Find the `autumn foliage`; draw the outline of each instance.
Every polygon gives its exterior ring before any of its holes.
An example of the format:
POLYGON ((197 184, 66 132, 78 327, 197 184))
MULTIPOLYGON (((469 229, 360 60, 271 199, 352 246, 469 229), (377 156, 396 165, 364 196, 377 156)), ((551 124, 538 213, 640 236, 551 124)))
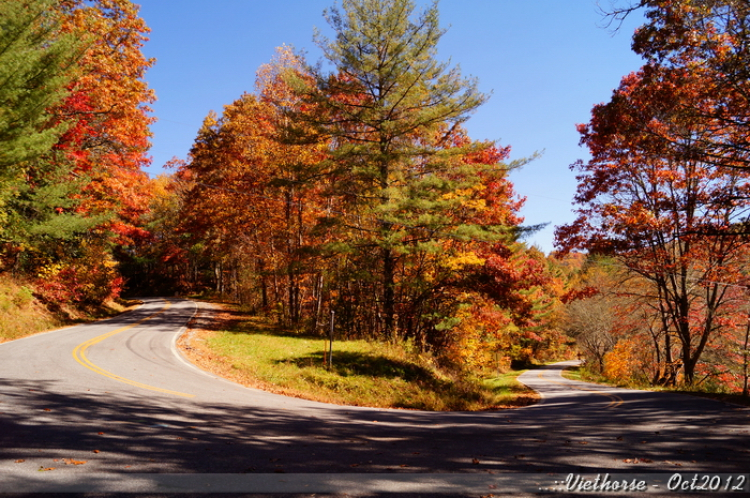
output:
MULTIPOLYGON (((0 189, 0 271, 8 271, 34 282, 38 297, 51 304, 76 303, 82 305, 97 305, 120 294, 125 283, 117 260, 128 251, 122 248, 147 235, 139 226, 150 199, 148 176, 141 170, 148 162, 150 111, 148 106, 155 98, 144 79, 145 72, 153 63, 140 52, 149 30, 138 16, 138 7, 128 0, 63 1, 32 0, 16 3, 22 15, 33 13, 46 30, 36 45, 25 49, 44 51, 64 40, 75 40, 65 60, 72 63, 62 75, 50 74, 45 84, 66 77, 56 99, 35 107, 40 116, 38 133, 54 129, 53 141, 36 143, 35 153, 15 162, 5 173, 0 189)), ((27 30, 34 31, 42 28, 26 23, 27 30)))
POLYGON ((312 66, 290 47, 281 47, 270 63, 259 68, 255 88, 206 117, 186 158, 171 161, 172 174, 147 178, 152 94, 144 74, 155 63, 141 54, 149 31, 131 0, 0 0, 4 31, 0 35, 0 171, 0 272, 12 273, 50 307, 99 305, 125 291, 144 294, 207 292, 229 298, 291 330, 322 333, 333 319, 337 336, 404 342, 446 364, 482 371, 566 356, 571 336, 592 367, 617 382, 705 385, 747 393, 750 368, 749 248, 750 169, 750 34, 747 2, 736 0, 643 0, 613 11, 615 19, 642 8, 647 22, 634 33, 633 48, 645 61, 639 70, 624 76, 608 102, 596 105, 578 132, 591 157, 571 165, 577 173, 576 220, 556 230, 559 252, 549 257, 523 243, 522 197, 515 192, 509 174, 528 160, 510 160, 510 147, 471 138, 464 124, 485 99, 476 81, 437 59, 437 45, 442 35, 435 3, 418 13, 409 0, 348 0, 324 13, 336 37, 315 39, 328 63, 312 66))
POLYGON ((749 206, 747 166, 745 81, 736 65, 740 58, 747 10, 740 2, 642 1, 649 22, 634 35, 634 49, 647 60, 642 69, 624 77, 609 102, 594 107, 590 123, 579 126, 581 144, 588 147, 592 159, 572 165, 578 173, 577 220, 556 230, 558 243, 563 250, 584 250, 609 257, 624 272, 618 277, 615 310, 620 318, 610 331, 617 340, 604 359, 604 374, 619 379, 641 375, 656 383, 674 384, 681 380, 689 384, 726 379, 732 364, 731 346, 737 352, 746 317, 739 303, 747 285, 748 238, 746 224, 749 206), (651 352, 650 357, 642 357, 643 347, 651 352))
POLYGON ((259 70, 256 91, 226 106, 221 116, 212 113, 206 118, 187 161, 179 165, 174 181, 180 196, 179 231, 183 235, 186 266, 192 266, 192 287, 208 286, 278 320, 284 326, 316 333, 325 331, 333 314, 338 335, 410 342, 423 351, 431 351, 450 364, 481 368, 518 361, 547 359, 564 352, 564 335, 556 330, 553 316, 558 300, 556 281, 548 269, 546 258, 516 240, 522 229, 518 211, 522 204, 507 177, 509 148, 472 142, 462 128, 441 122, 418 125, 400 138, 420 153, 387 164, 389 182, 384 193, 376 157, 367 162, 379 134, 366 123, 360 128, 329 128, 329 121, 368 100, 342 73, 321 79, 289 47, 281 47, 273 61, 259 70), (336 90, 324 100, 322 92, 336 90))
POLYGON ((22 277, 51 309, 64 305, 95 306, 124 292, 147 294, 214 292, 269 316, 288 329, 322 333, 333 316, 339 336, 405 342, 447 364, 463 368, 492 369, 512 363, 548 360, 566 354, 567 340, 558 323, 566 285, 557 263, 521 241, 526 228, 519 213, 524 201, 514 190, 508 174, 527 160, 509 161, 510 148, 470 138, 464 123, 486 99, 475 81, 436 59, 436 46, 442 35, 435 4, 418 13, 408 0, 388 0, 389 9, 376 2, 353 0, 325 12, 336 39, 316 39, 333 70, 310 65, 290 47, 282 47, 271 62, 259 69, 255 88, 205 118, 186 160, 173 160, 174 174, 147 178, 152 94, 144 74, 155 63, 141 53, 149 31, 131 0, 30 0, 19 3, 0 2, 4 12, 26 34, 13 81, 18 85, 7 92, 18 113, 36 112, 24 134, 0 128, 0 143, 5 146, 0 162, 0 270, 22 277), (44 73, 47 92, 21 92, 43 63, 61 69, 44 73), (34 149, 20 154, 29 142, 24 135, 34 138, 34 149))

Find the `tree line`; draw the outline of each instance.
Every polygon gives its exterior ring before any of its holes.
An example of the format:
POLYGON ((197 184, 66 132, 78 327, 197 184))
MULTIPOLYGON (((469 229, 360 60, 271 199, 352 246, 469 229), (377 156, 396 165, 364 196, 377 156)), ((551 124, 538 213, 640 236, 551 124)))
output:
POLYGON ((594 106, 590 121, 577 127, 591 158, 571 166, 578 173, 577 220, 556 230, 558 251, 548 256, 522 242, 529 228, 518 213, 525 200, 515 192, 508 174, 533 158, 510 160, 510 147, 471 138, 463 125, 486 100, 474 81, 438 59, 437 48, 442 35, 436 2, 419 11, 410 0, 347 0, 324 12, 334 38, 315 37, 328 65, 312 65, 291 47, 281 47, 272 60, 258 70, 255 89, 206 117, 186 158, 171 161, 172 174, 147 178, 151 92, 143 75, 154 64, 140 53, 149 30, 129 0, 0 0, 0 272, 22 279, 49 306, 97 304, 126 292, 151 294, 213 292, 233 300, 291 330, 319 332, 333 314, 342 336, 407 342, 459 367, 487 367, 514 361, 543 361, 569 354, 574 340, 592 368, 615 380, 668 384, 709 384, 747 392, 750 319, 748 276, 748 6, 740 0, 643 0, 614 7, 609 18, 615 23, 638 10, 646 20, 633 36, 633 49, 644 58, 643 68, 624 77, 608 102, 594 106))
POLYGON ((53 306, 68 302, 91 306, 118 295, 124 283, 117 266, 120 249, 145 235, 139 218, 149 209, 148 177, 141 169, 147 162, 150 117, 148 106, 155 98, 142 77, 154 61, 146 59, 140 51, 149 30, 137 14, 137 8, 128 0, 1 0, 0 5, 0 272, 23 276, 41 299, 53 306))
POLYGON ((566 337, 552 324, 554 307, 559 303, 555 278, 544 255, 518 241, 526 230, 518 213, 523 201, 515 193, 507 174, 527 161, 508 161, 510 148, 471 139, 462 124, 486 98, 472 81, 436 59, 436 48, 441 35, 436 4, 419 13, 409 0, 386 2, 349 2, 325 14, 337 38, 317 40, 333 70, 325 74, 288 47, 281 47, 272 61, 259 69, 255 92, 242 95, 219 114, 208 114, 186 161, 179 160, 163 213, 174 228, 171 253, 183 255, 179 272, 186 288, 211 287, 258 311, 274 316, 281 325, 298 330, 321 331, 334 313, 337 329, 346 336, 410 342, 421 350, 436 352, 455 363, 489 364, 499 354, 505 363, 555 357, 565 349, 566 337))

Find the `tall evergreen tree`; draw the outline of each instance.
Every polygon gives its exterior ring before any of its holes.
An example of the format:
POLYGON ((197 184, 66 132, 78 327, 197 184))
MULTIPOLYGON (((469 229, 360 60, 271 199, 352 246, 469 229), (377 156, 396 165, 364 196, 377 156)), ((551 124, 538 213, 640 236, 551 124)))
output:
POLYGON ((65 123, 55 123, 48 109, 60 101, 66 95, 66 85, 72 80, 75 62, 80 54, 79 43, 72 35, 60 33, 58 15, 53 7, 54 0, 0 0, 0 178, 9 176, 24 162, 34 158, 50 150, 64 130, 65 123))
POLYGON ((380 333, 391 338, 398 327, 397 273, 409 254, 443 251, 445 239, 495 239, 507 230, 470 223, 456 213, 466 209, 479 187, 481 173, 486 181, 493 174, 504 175, 508 167, 498 163, 488 165, 470 164, 463 158, 493 147, 491 142, 474 143, 466 138, 459 127, 488 98, 478 90, 476 80, 461 76, 460 71, 437 59, 437 44, 445 31, 439 27, 437 2, 418 14, 412 0, 343 0, 341 8, 333 7, 324 14, 336 36, 332 41, 316 33, 316 41, 335 70, 335 74, 325 74, 318 68, 314 86, 300 78, 296 85, 307 101, 307 114, 295 115, 291 122, 313 123, 316 130, 332 144, 329 166, 330 194, 347 201, 346 214, 331 215, 340 225, 352 230, 348 251, 359 255, 360 275, 366 270, 380 286, 372 298, 378 309, 380 333))
MULTIPOLYGON (((0 0, 0 271, 13 264, 19 251, 34 244, 31 240, 47 232, 54 234, 79 232, 81 222, 73 215, 58 216, 54 221, 48 214, 41 216, 41 212, 66 206, 73 201, 60 199, 61 191, 70 192, 70 188, 79 188, 60 181, 63 175, 48 158, 60 136, 68 127, 68 122, 55 115, 53 108, 65 98, 68 86, 74 76, 83 41, 62 30, 60 16, 53 0, 0 0), (32 191, 41 181, 48 186, 39 192, 32 191), (52 209, 46 206, 54 202, 52 209)), ((67 171, 67 164, 61 167, 67 171)))

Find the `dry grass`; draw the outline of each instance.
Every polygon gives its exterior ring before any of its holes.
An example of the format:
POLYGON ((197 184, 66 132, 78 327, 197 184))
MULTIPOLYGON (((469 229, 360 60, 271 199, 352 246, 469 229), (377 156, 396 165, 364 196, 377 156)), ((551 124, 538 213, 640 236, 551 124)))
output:
POLYGON ((137 301, 108 302, 103 306, 84 310, 72 308, 61 309, 56 312, 51 311, 34 297, 31 287, 6 276, 0 278, 0 343, 65 326, 110 317, 126 311, 136 305, 137 301))
POLYGON ((16 282, 9 278, 2 278, 0 282, 0 342, 4 342, 47 330, 62 326, 62 321, 34 299, 31 289, 16 282))

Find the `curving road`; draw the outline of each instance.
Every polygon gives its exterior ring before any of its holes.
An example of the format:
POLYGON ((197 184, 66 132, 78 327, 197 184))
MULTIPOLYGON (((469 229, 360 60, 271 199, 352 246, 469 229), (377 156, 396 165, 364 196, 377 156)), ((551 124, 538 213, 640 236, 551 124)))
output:
MULTIPOLYGON (((185 362, 175 348, 175 340, 196 311, 197 303, 185 300, 149 299, 138 309, 109 320, 36 335, 0 345, 0 493, 21 489, 40 490, 61 489, 78 490, 75 485, 93 486, 118 481, 111 476, 132 476, 129 486, 154 486, 153 482, 139 481, 143 476, 229 474, 269 480, 275 474, 311 473, 364 479, 368 473, 389 474, 397 481, 405 473, 428 473, 432 476, 513 476, 517 482, 530 476, 545 482, 572 472, 656 473, 709 472, 736 473, 750 470, 750 411, 741 407, 688 396, 617 389, 563 379, 560 373, 566 362, 527 372, 520 380, 542 393, 543 402, 526 408, 485 413, 441 413, 344 407, 279 396, 243 387, 208 374, 185 362)), ((184 476, 161 490, 196 485, 184 476)), ((434 481, 431 492, 445 492, 434 481)), ((215 489, 231 481, 223 477, 215 489)), ((305 481, 312 487, 316 478, 305 481)))

